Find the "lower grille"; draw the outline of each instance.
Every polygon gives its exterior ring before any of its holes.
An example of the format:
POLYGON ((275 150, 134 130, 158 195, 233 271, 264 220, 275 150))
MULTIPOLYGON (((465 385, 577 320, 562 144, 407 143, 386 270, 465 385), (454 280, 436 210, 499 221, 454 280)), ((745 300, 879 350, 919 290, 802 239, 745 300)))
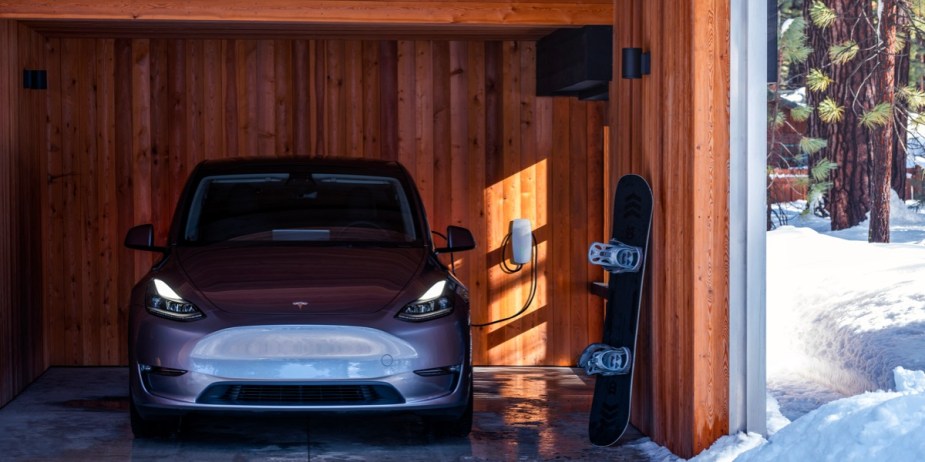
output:
POLYGON ((328 384, 320 385, 312 384, 304 385, 260 384, 216 384, 206 389, 197 401, 204 404, 297 406, 304 405, 327 406, 400 404, 404 402, 403 397, 389 384, 328 384))

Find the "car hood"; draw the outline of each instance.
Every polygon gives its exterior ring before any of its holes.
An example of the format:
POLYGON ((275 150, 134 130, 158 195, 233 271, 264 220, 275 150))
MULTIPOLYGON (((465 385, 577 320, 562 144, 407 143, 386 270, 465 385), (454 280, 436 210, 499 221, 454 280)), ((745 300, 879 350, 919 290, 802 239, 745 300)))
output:
POLYGON ((423 248, 253 246, 245 247, 212 246, 201 248, 179 248, 176 255, 178 263, 194 287, 218 309, 231 313, 276 314, 291 314, 301 312, 316 314, 359 314, 376 312, 388 306, 420 270, 425 260, 426 252, 423 248))

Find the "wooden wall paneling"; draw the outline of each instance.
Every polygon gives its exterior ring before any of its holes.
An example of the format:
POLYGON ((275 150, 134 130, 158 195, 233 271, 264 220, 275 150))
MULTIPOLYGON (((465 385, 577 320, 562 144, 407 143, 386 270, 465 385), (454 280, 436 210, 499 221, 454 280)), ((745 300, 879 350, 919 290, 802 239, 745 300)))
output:
MULTIPOLYGON (((466 153, 469 165, 467 185, 487 185, 486 170, 487 119, 485 53, 485 44, 478 42, 468 42, 466 67, 467 83, 467 136, 466 153)), ((484 323, 490 321, 488 295, 489 288, 487 267, 488 263, 487 255, 491 248, 488 240, 486 204, 486 194, 481 190, 470 194, 469 219, 466 225, 470 228, 477 240, 476 250, 465 257, 471 259, 472 267, 469 279, 465 281, 470 291, 470 302, 473 323, 484 323)), ((473 340, 474 364, 488 364, 487 328, 474 328, 472 334, 473 340)))
POLYGON ((433 64, 433 43, 429 41, 414 41, 413 46, 414 78, 413 96, 415 105, 413 132, 413 148, 411 148, 413 159, 407 165, 414 177, 425 207, 429 215, 433 217, 434 207, 433 162, 434 136, 434 105, 433 82, 434 73, 433 64))
POLYGON ((362 118, 363 131, 362 136, 362 146, 363 158, 376 159, 382 157, 380 126, 379 121, 382 109, 380 89, 382 85, 380 74, 380 43, 372 40, 366 40, 361 43, 362 58, 360 62, 361 67, 362 83, 360 90, 360 107, 352 112, 352 117, 358 117, 362 118))
MULTIPOLYGON (((502 298, 504 281, 503 274, 497 264, 500 260, 500 247, 504 234, 499 223, 503 215, 502 202, 504 171, 502 141, 502 97, 501 93, 502 77, 501 61, 502 57, 502 44, 498 42, 486 42, 484 52, 485 145, 483 154, 485 161, 484 202, 485 226, 484 242, 487 254, 486 303, 486 321, 495 321, 504 317, 504 306, 502 298)), ((484 328, 488 364, 500 363, 502 350, 498 346, 500 336, 494 333, 502 326, 495 324, 484 328)))
POLYGON ((273 101, 275 114, 275 155, 280 156, 293 156, 292 146, 295 127, 293 123, 293 83, 292 72, 293 44, 291 40, 275 40, 274 45, 274 75, 275 97, 273 101))
POLYGON ((362 151, 364 157, 375 159, 381 157, 381 133, 380 129, 381 103, 380 49, 382 45, 380 41, 367 40, 362 42, 362 84, 360 90, 362 94, 360 106, 356 108, 351 117, 362 118, 362 151))
POLYGON ((12 237, 16 223, 13 212, 13 201, 14 195, 11 186, 15 176, 13 166, 14 153, 18 152, 18 143, 15 109, 18 105, 17 77, 20 70, 18 64, 18 38, 16 22, 11 20, 0 20, 0 40, 7 44, 6 51, 0 55, 0 97, 9 103, 0 106, 0 407, 9 402, 20 390, 14 379, 15 359, 13 348, 16 332, 12 324, 12 316, 16 306, 14 302, 12 277, 14 270, 13 261, 14 243, 12 237))
POLYGON ((238 113, 237 101, 238 91, 237 40, 222 40, 223 79, 224 129, 225 133, 223 155, 227 157, 236 157, 240 154, 239 137, 240 125, 238 113))
POLYGON ((275 92, 275 45, 273 40, 262 39, 256 41, 256 66, 253 79, 255 86, 253 90, 255 107, 253 112, 254 120, 254 135, 256 139, 256 150, 252 152, 251 156, 275 157, 276 153, 275 92))
MULTIPOLYGON (((450 54, 449 41, 433 41, 431 50, 432 72, 431 82, 432 108, 431 125, 432 139, 431 143, 432 173, 430 177, 433 192, 432 207, 429 212, 433 219, 431 225, 432 229, 444 233, 447 226, 451 224, 452 216, 452 193, 454 186, 455 175, 451 170, 453 160, 451 156, 450 93, 450 54)), ((435 242, 440 242, 440 238, 435 237, 435 242)))
POLYGON ((364 151, 364 112, 362 105, 364 101, 363 88, 365 86, 363 68, 364 58, 362 41, 356 40, 349 40, 344 43, 344 55, 343 60, 344 74, 343 78, 344 94, 344 103, 343 110, 345 122, 344 145, 343 152, 335 155, 344 155, 352 157, 366 157, 364 151))
POLYGON ((127 347, 128 303, 131 289, 136 281, 134 272, 135 260, 140 252, 131 252, 120 245, 125 234, 131 227, 139 223, 135 222, 134 205, 133 177, 134 151, 133 114, 132 106, 134 99, 133 85, 134 77, 134 53, 132 41, 125 39, 116 39, 114 45, 115 64, 114 79, 114 94, 115 113, 120 115, 116 119, 114 136, 115 142, 115 175, 117 199, 116 204, 119 240, 115 242, 115 252, 118 256, 119 270, 117 274, 118 286, 118 311, 114 322, 119 326, 117 339, 108 339, 109 343, 114 341, 120 348, 120 355, 116 364, 128 364, 127 347))
MULTIPOLYGON (((100 319, 98 282, 101 275, 99 271, 99 239, 100 231, 98 217, 100 201, 96 177, 99 173, 97 135, 98 131, 97 82, 97 45, 95 39, 81 39, 78 53, 82 59, 81 74, 78 78, 78 105, 79 143, 77 153, 78 173, 77 177, 79 196, 78 201, 80 212, 79 216, 82 245, 78 254, 81 278, 81 322, 85 329, 97 330, 100 325, 100 319)), ((100 350, 100 335, 81 335, 83 346, 83 356, 80 363, 92 363, 99 360, 100 350)))
POLYGON ((398 116, 401 98, 398 77, 398 58, 399 54, 397 41, 381 41, 380 46, 379 62, 380 92, 380 118, 379 128, 381 144, 380 157, 386 159, 395 160, 399 158, 399 146, 400 132, 398 126, 399 120, 398 116))
MULTIPOLYGON (((133 224, 153 223, 154 214, 152 208, 153 203, 152 192, 152 141, 150 129, 151 111, 151 88, 149 84, 151 67, 151 41, 146 39, 132 40, 131 96, 132 132, 131 173, 133 224)), ((133 252, 135 261, 135 281, 149 270, 154 256, 149 252, 133 252)))
MULTIPOLYGON (((449 178, 451 182, 449 193, 449 200, 444 203, 450 214, 447 225, 471 227, 473 218, 469 205, 469 194, 470 162, 468 136, 469 130, 468 107, 468 86, 469 82, 468 49, 466 42, 452 41, 447 44, 448 99, 447 122, 449 123, 448 134, 449 163, 446 167, 450 173, 449 178)), ((454 255, 457 274, 466 281, 473 281, 476 268, 472 261, 471 254, 482 251, 480 249, 468 254, 454 255)))
MULTIPOLYGON (((204 97, 205 93, 204 80, 204 40, 186 40, 185 47, 185 74, 184 88, 186 108, 185 147, 186 161, 181 173, 172 184, 171 203, 175 203, 178 198, 184 184, 184 180, 196 165, 206 158, 204 134, 204 97)), ((271 93, 269 98, 265 100, 269 105, 274 100, 271 93)), ((267 118, 272 124, 273 116, 267 118)))
POLYGON ((41 169, 44 164, 45 103, 43 90, 22 89, 22 69, 45 69, 44 40, 19 22, 0 20, 0 37, 7 46, 0 61, 0 95, 6 103, 0 112, 0 199, 4 201, 0 208, 0 259, 0 334, 4 337, 0 344, 0 406, 8 402, 46 368, 43 327, 42 260, 43 255, 41 227, 44 219, 41 213, 45 194, 35 191, 35 184, 41 181, 41 169))
POLYGON ((569 327, 571 323, 571 314, 569 310, 569 282, 571 277, 568 270, 571 259, 568 244, 570 237, 570 218, 568 214, 570 197, 570 169, 569 154, 571 130, 566 130, 570 125, 570 102, 563 98, 555 98, 553 102, 553 124, 552 151, 550 157, 550 186, 547 199, 550 215, 550 248, 549 264, 552 274, 551 281, 552 285, 549 305, 552 311, 549 339, 549 344, 552 349, 546 360, 553 365, 568 365, 576 363, 559 345, 571 345, 571 333, 569 327))
POLYGON ((78 247, 80 231, 79 222, 73 215, 79 211, 77 177, 79 173, 76 161, 78 157, 79 127, 77 120, 78 108, 77 87, 80 59, 78 48, 79 41, 62 41, 61 52, 62 93, 61 97, 62 137, 62 168, 59 179, 64 193, 61 208, 65 215, 65 222, 61 237, 64 244, 64 259, 61 268, 65 284, 64 299, 73 301, 63 306, 64 345, 60 347, 61 359, 68 365, 79 364, 82 357, 81 322, 80 310, 81 306, 79 294, 81 283, 80 275, 73 266, 79 262, 78 247))
POLYGON ((615 80, 612 94, 619 98, 612 108, 614 178, 626 173, 641 173, 649 179, 655 196, 651 254, 648 265, 648 281, 641 318, 636 381, 634 385, 633 423, 655 440, 683 457, 691 457, 725 433, 728 420, 728 388, 725 362, 728 357, 728 276, 725 263, 728 189, 728 0, 704 1, 693 0, 682 2, 625 2, 614 16, 614 51, 627 46, 642 46, 652 52, 652 74, 636 81, 615 80))
MULTIPOLYGON (((202 81, 203 103, 202 109, 203 129, 203 154, 205 158, 221 158, 226 156, 225 147, 225 121, 223 117, 222 102, 224 89, 223 74, 223 41, 211 39, 203 41, 203 70, 202 81)), ((292 133, 290 127, 288 133, 292 133)))
POLYGON ((236 71, 236 96, 234 103, 237 109, 238 133, 238 156, 255 156, 258 151, 257 122, 257 100, 258 96, 257 89, 257 42, 253 40, 235 40, 235 58, 234 67, 236 71))
MULTIPOLYGON (((570 214, 568 240, 568 258, 570 271, 568 272, 570 319, 568 320, 570 344, 589 344, 589 293, 587 289, 587 281, 591 280, 589 263, 587 259, 587 223, 582 226, 576 226, 583 220, 587 221, 591 215, 588 208, 589 202, 587 184, 592 182, 589 177, 587 153, 587 105, 572 98, 570 102, 568 163, 569 161, 569 181, 568 208, 570 214)), ((568 357, 573 363, 577 363, 577 358, 568 357)), ((593 215, 601 215, 600 210, 593 215)), ((565 242, 558 245, 565 246, 565 242)))
MULTIPOLYGON (((505 41, 501 45, 500 67, 501 137, 502 175, 500 197, 501 205, 490 226, 499 230, 502 237, 509 233, 509 223, 516 218, 530 218, 523 214, 522 203, 521 172, 524 167, 521 162, 521 137, 520 116, 521 112, 520 63, 520 44, 515 41, 505 41)), ((529 345, 525 345, 519 323, 523 318, 517 318, 495 326, 500 332, 498 338, 506 342, 493 345, 497 350, 505 352, 499 358, 502 364, 521 361, 529 345)), ((524 286, 520 281, 526 273, 520 272, 512 275, 498 275, 502 282, 496 296, 501 300, 501 316, 508 317, 520 310, 525 301, 524 286)), ((511 253, 502 254, 498 253, 501 259, 511 259, 511 253)), ((495 249, 501 250, 501 242, 497 242, 495 249)))
POLYGON ((730 66, 729 54, 730 18, 729 0, 693 0, 691 9, 702 13, 691 15, 693 43, 692 66, 700 77, 696 82, 692 96, 692 109, 694 116, 692 141, 695 163, 692 173, 692 208, 701 211, 693 217, 693 245, 692 254, 694 274, 698 275, 693 288, 695 332, 692 351, 700 353, 692 358, 695 386, 693 417, 693 446, 697 452, 708 447, 728 430, 729 416, 728 348, 729 342, 729 276, 728 272, 729 228, 729 213, 728 204, 730 140, 729 128, 730 66))
POLYGON ((308 40, 295 40, 292 45, 293 55, 291 72, 292 82, 291 88, 293 98, 292 113, 293 134, 292 149, 295 155, 307 155, 311 149, 311 119, 310 115, 312 107, 310 103, 311 88, 311 57, 309 44, 308 40))
POLYGON ((415 157, 415 117, 416 112, 415 89, 415 43, 411 41, 397 41, 396 60, 396 82, 397 106, 396 110, 397 134, 397 155, 394 159, 403 164, 410 172, 414 173, 416 168, 415 157))
POLYGON ((311 42, 310 55, 311 75, 310 80, 312 91, 312 105, 311 118, 310 122, 313 142, 312 141, 313 148, 310 154, 317 155, 324 155, 326 148, 327 136, 325 130, 325 99, 324 95, 326 78, 326 74, 324 58, 326 54, 325 49, 325 43, 315 40, 311 42))
POLYGON ((90 177, 90 181, 96 180, 99 197, 97 219, 99 223, 99 258, 100 264, 96 278, 99 284, 100 298, 100 362, 104 364, 120 364, 123 345, 115 340, 119 338, 118 333, 122 328, 118 323, 118 306, 124 302, 118 298, 118 293, 116 277, 119 271, 116 255, 123 239, 122 233, 118 230, 116 199, 115 139, 114 135, 116 114, 113 92, 106 90, 114 88, 115 64, 115 41, 111 39, 99 39, 97 43, 97 106, 98 120, 97 125, 98 173, 96 178, 90 177))
MULTIPOLYGON (((599 102, 587 104, 586 139, 586 145, 585 152, 587 179, 586 185, 588 222, 584 242, 588 245, 592 242, 608 242, 610 233, 602 234, 604 218, 611 213, 612 208, 606 207, 611 203, 605 199, 610 193, 602 194, 605 174, 604 163, 604 128, 607 123, 606 104, 599 102)), ((603 331, 605 300, 584 290, 587 303, 587 343, 598 342, 603 331)), ((587 279, 577 281, 580 285, 584 281, 603 281, 605 271, 601 267, 589 264, 585 258, 585 263, 587 270, 587 279)))
POLYGON ((325 50, 323 63, 325 71, 323 107, 324 108, 323 128, 322 132, 325 139, 323 151, 316 153, 323 156, 346 156, 346 142, 347 128, 346 115, 344 107, 346 100, 346 92, 344 84, 345 45, 343 40, 331 40, 322 42, 325 50))
POLYGON ((44 245, 43 265, 45 273, 45 282, 43 306, 46 364, 59 364, 64 361, 59 355, 63 349, 63 326, 61 313, 54 311, 55 304, 64 298, 64 290, 67 286, 63 269, 66 265, 64 240, 61 235, 65 230, 65 217, 66 211, 63 206, 65 192, 64 181, 62 138, 62 95, 63 81, 60 50, 61 44, 60 39, 47 39, 45 51, 48 76, 48 95, 45 101, 48 116, 45 128, 45 138, 46 152, 44 165, 46 180, 42 185, 44 197, 43 229, 44 245))
MULTIPOLYGON (((544 153, 538 152, 538 138, 535 108, 537 104, 535 75, 536 69, 535 42, 523 41, 517 43, 520 52, 512 64, 512 69, 519 77, 519 122, 521 169, 521 214, 519 218, 528 218, 535 233, 544 223, 540 215, 540 210, 545 208, 545 193, 541 197, 540 192, 545 192, 544 187, 540 184, 545 182, 545 176, 540 176, 540 167, 544 153)), ((549 313, 545 304, 538 295, 546 291, 546 286, 541 284, 537 267, 537 286, 532 303, 522 318, 517 321, 523 350, 520 360, 529 365, 544 364, 547 347, 546 331, 549 327, 545 316, 549 313)), ((531 273, 534 269, 532 262, 523 266, 519 280, 523 294, 523 303, 527 303, 531 295, 531 273)))
MULTIPOLYGON (((45 151, 44 128, 47 117, 45 101, 46 95, 45 90, 35 90, 30 92, 29 109, 30 140, 31 148, 26 160, 28 167, 25 175, 21 175, 20 189, 28 218, 23 233, 29 237, 24 243, 27 249, 24 253, 28 277, 23 288, 26 295, 22 305, 31 308, 24 315, 28 320, 24 327, 28 333, 28 340, 25 344, 27 366, 23 374, 23 387, 46 370, 43 331, 43 313, 41 306, 43 299, 42 289, 44 277, 42 263, 42 251, 41 228, 43 220, 42 213, 42 194, 35 191, 35 185, 40 184, 44 177, 42 172, 45 151)), ((28 36, 30 67, 37 69, 45 69, 44 38, 27 27, 20 25, 20 31, 28 36)))
MULTIPOLYGON (((179 191, 191 158, 188 151, 193 142, 187 132, 195 117, 190 111, 188 80, 187 40, 170 40, 156 39, 150 41, 150 120, 152 144, 150 155, 150 165, 153 182, 150 186, 152 190, 152 222, 155 227, 155 238, 157 243, 166 243, 172 207, 169 198, 179 197, 179 191), (156 200, 162 197, 166 200, 156 200)), ((139 123, 146 123, 143 118, 139 123)))

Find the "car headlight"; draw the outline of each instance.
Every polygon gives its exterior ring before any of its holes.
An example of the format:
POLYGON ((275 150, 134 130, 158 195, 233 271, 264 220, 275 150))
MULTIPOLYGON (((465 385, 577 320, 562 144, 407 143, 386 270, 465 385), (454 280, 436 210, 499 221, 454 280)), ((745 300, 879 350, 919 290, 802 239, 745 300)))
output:
POLYGON ((147 311, 154 315, 174 320, 183 321, 191 321, 203 318, 204 314, 193 304, 182 299, 168 284, 158 279, 152 279, 147 288, 145 304, 147 311))
POLYGON ((397 317, 404 320, 416 322, 434 319, 448 315, 453 311, 452 291, 446 291, 447 283, 446 279, 436 283, 432 286, 417 300, 408 304, 398 313, 397 317))

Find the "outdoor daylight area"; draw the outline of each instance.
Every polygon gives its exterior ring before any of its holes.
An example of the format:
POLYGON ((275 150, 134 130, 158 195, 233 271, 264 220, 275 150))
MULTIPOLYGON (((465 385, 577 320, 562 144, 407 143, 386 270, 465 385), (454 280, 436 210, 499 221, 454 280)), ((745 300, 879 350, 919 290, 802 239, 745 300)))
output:
POLYGON ((835 460, 839 461, 920 460, 925 454, 925 296, 921 284, 925 277, 925 193, 923 189, 925 148, 925 1, 782 0, 778 1, 778 46, 776 80, 768 87, 767 331, 768 439, 752 433, 724 437, 694 460, 728 461, 835 460))

